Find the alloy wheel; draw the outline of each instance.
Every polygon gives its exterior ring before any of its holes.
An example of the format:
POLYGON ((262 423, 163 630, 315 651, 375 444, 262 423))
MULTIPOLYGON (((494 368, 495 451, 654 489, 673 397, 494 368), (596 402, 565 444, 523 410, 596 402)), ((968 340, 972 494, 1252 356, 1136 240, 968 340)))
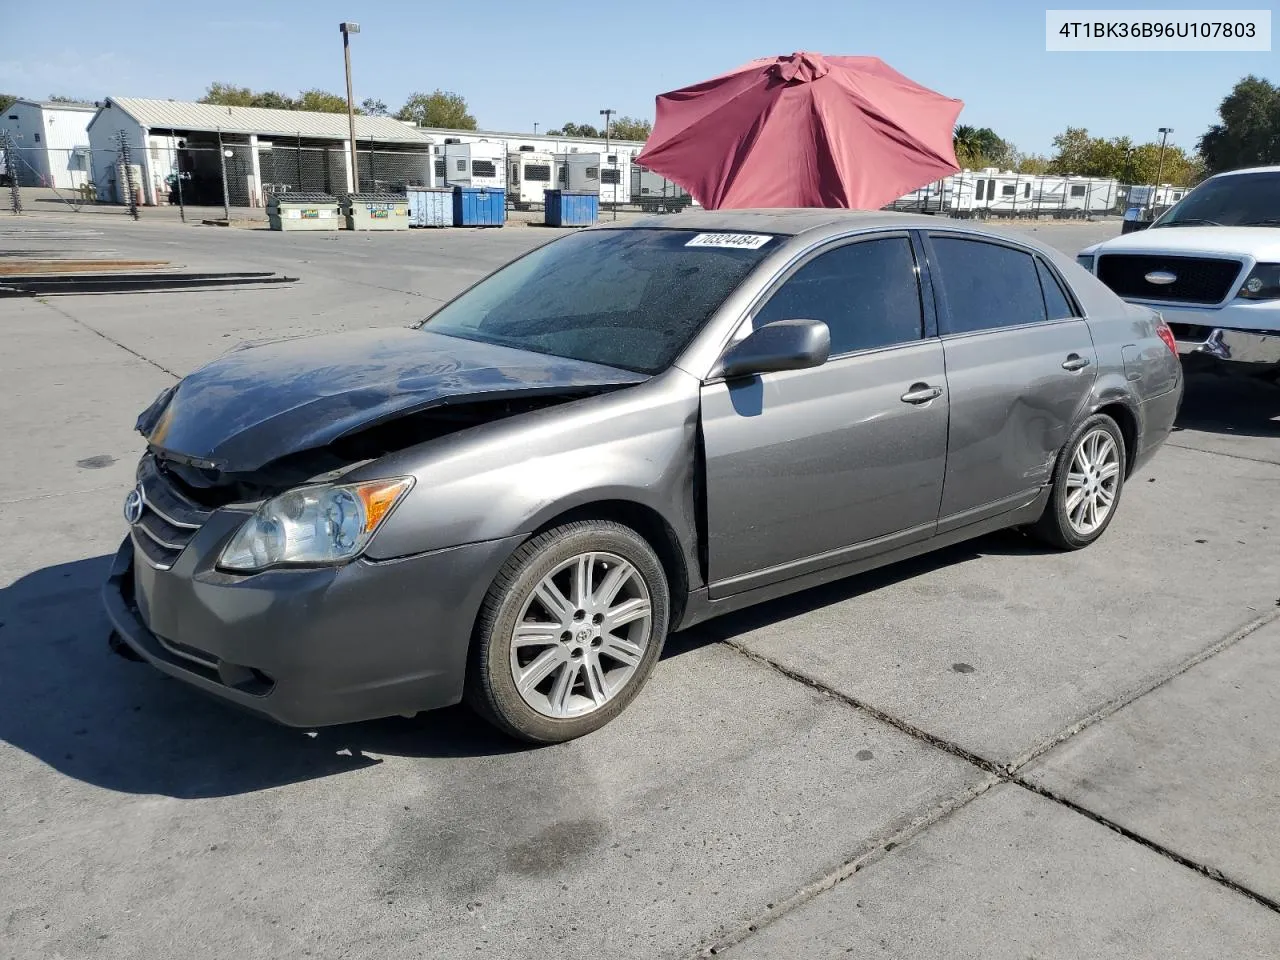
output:
POLYGON ((580 554, 559 565, 539 581, 524 604, 510 641, 510 669, 518 692, 526 704, 541 715, 557 719, 576 717, 599 710, 626 687, 643 659, 652 637, 652 604, 648 586, 635 566, 620 556, 602 551, 580 554))
POLYGON ((1082 537, 1090 536, 1104 524, 1114 507, 1120 479, 1120 452, 1114 437, 1106 430, 1099 428, 1087 432, 1078 443, 1067 476, 1065 510, 1068 521, 1076 534, 1082 537))

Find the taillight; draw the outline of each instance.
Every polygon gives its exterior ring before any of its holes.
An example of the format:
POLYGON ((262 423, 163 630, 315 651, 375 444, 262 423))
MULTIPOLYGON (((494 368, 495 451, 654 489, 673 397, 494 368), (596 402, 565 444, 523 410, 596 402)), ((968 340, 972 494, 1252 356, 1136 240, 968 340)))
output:
POLYGON ((1165 320, 1157 314, 1156 331, 1158 335, 1173 354, 1178 355, 1176 339, 1171 329, 1165 320))

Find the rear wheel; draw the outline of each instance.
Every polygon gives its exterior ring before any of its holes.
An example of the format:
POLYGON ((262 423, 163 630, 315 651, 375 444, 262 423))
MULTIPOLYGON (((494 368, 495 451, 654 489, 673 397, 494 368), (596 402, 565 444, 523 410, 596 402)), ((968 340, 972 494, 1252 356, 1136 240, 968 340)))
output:
POLYGON ((1088 418, 1074 433, 1059 455, 1052 492, 1044 513, 1031 532, 1046 543, 1067 550, 1079 549, 1089 545, 1101 536, 1113 518, 1122 492, 1127 460, 1123 436, 1116 422, 1105 414, 1097 414, 1088 418))
POLYGON ((519 548, 499 572, 480 612, 468 673, 467 701, 476 711, 505 732, 530 742, 549 743, 567 741, 599 729, 623 711, 641 689, 659 658, 668 627, 669 593, 661 563, 648 543, 632 529, 610 521, 580 521, 552 529, 519 548))

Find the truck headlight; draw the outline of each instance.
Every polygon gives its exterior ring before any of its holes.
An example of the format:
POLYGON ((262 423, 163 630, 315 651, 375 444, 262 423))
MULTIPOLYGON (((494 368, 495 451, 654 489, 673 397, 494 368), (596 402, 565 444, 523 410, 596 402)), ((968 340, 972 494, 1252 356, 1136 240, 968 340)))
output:
POLYGON ((354 558, 362 552, 380 525, 412 485, 414 479, 407 477, 342 485, 319 485, 296 488, 265 502, 244 524, 223 550, 219 560, 219 567, 240 572, 259 571, 276 565, 319 565, 340 563, 354 558))
POLYGON ((1238 292, 1239 297, 1252 300, 1263 300, 1280 299, 1280 263, 1257 263, 1254 268, 1238 292))
POLYGON ((1094 255, 1078 254, 1076 257, 1076 262, 1088 272, 1093 273, 1094 263, 1095 258, 1094 255))

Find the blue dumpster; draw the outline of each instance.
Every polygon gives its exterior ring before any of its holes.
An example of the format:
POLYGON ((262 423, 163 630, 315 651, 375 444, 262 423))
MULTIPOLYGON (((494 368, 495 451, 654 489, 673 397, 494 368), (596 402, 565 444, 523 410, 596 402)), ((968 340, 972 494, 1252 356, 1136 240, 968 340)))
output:
POLYGON ((453 225, 453 191, 448 188, 409 188, 407 192, 410 226, 419 227, 447 227, 453 225))
POLYGON ((453 199, 453 226, 502 226, 505 221, 505 190, 500 188, 454 186, 453 199))
POLYGON ((554 189, 544 190, 545 223, 549 226, 564 227, 589 226, 597 221, 599 209, 599 194, 591 192, 554 189))

